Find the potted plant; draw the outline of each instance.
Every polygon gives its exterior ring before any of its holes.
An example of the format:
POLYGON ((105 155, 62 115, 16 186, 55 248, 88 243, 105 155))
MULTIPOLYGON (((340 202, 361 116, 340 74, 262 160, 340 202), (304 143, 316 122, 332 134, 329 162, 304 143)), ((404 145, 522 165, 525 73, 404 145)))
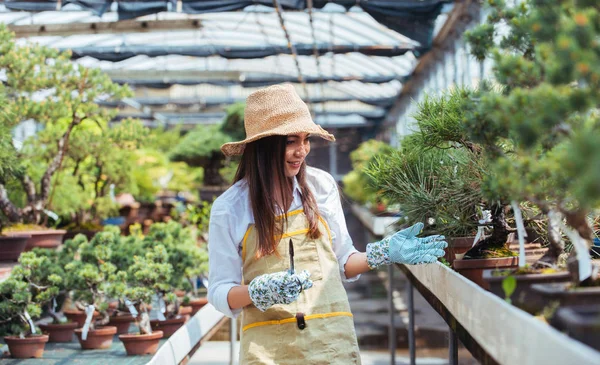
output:
MULTIPOLYGON (((379 159, 368 171, 383 194, 399 204, 409 223, 419 221, 428 223, 427 231, 442 234, 449 238, 450 246, 454 243, 452 238, 475 235, 480 224, 482 229, 491 229, 491 233, 477 242, 467 242, 463 250, 468 249, 463 259, 452 261, 455 269, 481 286, 486 286, 481 277, 483 269, 487 267, 508 267, 516 265, 514 254, 508 249, 507 239, 510 232, 515 231, 507 223, 508 203, 500 196, 484 199, 483 185, 487 176, 487 159, 482 146, 472 141, 464 124, 465 112, 462 106, 463 99, 470 91, 462 89, 455 89, 439 97, 427 97, 418 106, 418 110, 414 117, 418 121, 419 131, 402 141, 402 150, 379 159), (491 219, 480 222, 484 210, 489 210, 491 219)), ((448 259, 452 259, 456 253, 451 246, 448 259)))
MULTIPOLYGON (((597 305, 600 301, 599 281, 589 256, 593 233, 589 218, 590 214, 600 201, 597 179, 597 166, 600 161, 600 143, 598 103, 599 54, 588 51, 596 46, 598 13, 592 2, 569 1, 565 3, 550 3, 528 2, 509 7, 503 2, 494 3, 485 26, 475 28, 468 36, 473 54, 481 60, 491 56, 495 63, 495 78, 502 87, 496 90, 485 90, 469 97, 463 105, 466 117, 465 121, 472 139, 484 145, 490 153, 490 171, 489 190, 509 198, 516 213, 522 202, 534 203, 548 218, 549 250, 538 266, 555 266, 565 248, 562 232, 566 235, 573 248, 570 269, 573 279, 573 283, 533 284, 532 291, 542 296, 544 303, 557 302, 562 305, 585 302, 597 305), (498 37, 497 24, 509 24, 506 36, 498 37), (512 146, 508 152, 497 147, 508 142, 512 146)), ((523 258, 520 266, 526 266, 523 258)))
POLYGON ((41 315, 41 305, 47 302, 58 293, 58 285, 62 279, 59 275, 42 276, 45 274, 44 267, 49 264, 47 258, 36 256, 32 251, 21 255, 18 265, 13 269, 9 278, 0 283, 0 332, 8 346, 12 357, 21 358, 42 357, 45 344, 49 339, 48 335, 42 334, 32 320, 41 315))
POLYGON ((98 106, 95 102, 100 96, 120 98, 130 94, 127 88, 112 83, 109 78, 97 69, 86 69, 71 62, 69 53, 37 45, 20 46, 16 43, 14 34, 4 24, 0 28, 0 69, 6 74, 5 90, 7 99, 2 108, 10 112, 2 116, 4 129, 9 129, 25 120, 32 120, 44 126, 43 130, 29 140, 18 150, 11 145, 13 155, 18 163, 15 167, 20 172, 0 182, 0 208, 11 226, 5 232, 12 235, 14 231, 33 235, 27 246, 57 247, 62 241, 63 230, 46 230, 40 239, 40 228, 49 226, 49 215, 55 217, 51 211, 56 174, 62 169, 71 138, 78 133, 80 127, 111 119, 108 111, 98 106), (46 140, 41 149, 36 148, 47 136, 53 136, 57 138, 46 140), (46 97, 42 98, 32 96, 41 93, 46 97), (23 230, 35 227, 34 231, 23 230))
MULTIPOLYGON (((0 184, 6 184, 7 179, 17 176, 20 172, 20 165, 17 159, 16 152, 13 145, 12 136, 10 128, 12 110, 5 106, 0 114, 0 184)), ((0 214, 0 261, 17 261, 20 255, 25 249, 29 235, 17 236, 7 236, 3 234, 3 229, 6 222, 4 217, 0 214)), ((6 106, 6 97, 4 85, 0 85, 0 103, 6 106)))
POLYGON ((76 236, 82 241, 78 251, 78 258, 65 266, 65 270, 71 283, 72 297, 76 308, 85 312, 86 316, 83 328, 74 330, 83 349, 102 349, 110 347, 117 328, 113 326, 105 326, 109 323, 108 300, 112 293, 114 296, 113 281, 118 281, 123 274, 117 271, 116 266, 110 261, 112 256, 111 244, 115 240, 117 235, 113 232, 103 232, 96 233, 92 240, 88 242, 84 235, 76 236), (96 311, 98 313, 97 317, 93 318, 96 311))
POLYGON ((55 277, 62 278, 59 282, 52 283, 59 290, 50 297, 48 301, 41 306, 43 316, 50 316, 52 321, 38 325, 43 333, 49 334, 49 342, 71 342, 73 338, 74 330, 80 326, 77 321, 65 320, 59 316, 57 312, 62 306, 68 290, 70 289, 69 277, 64 270, 65 265, 74 259, 78 244, 77 240, 68 240, 61 248, 61 250, 48 250, 40 248, 35 248, 32 252, 39 257, 44 259, 44 263, 37 268, 37 275, 42 285, 50 285, 49 279, 55 277))
POLYGON ((158 347, 159 341, 163 336, 163 331, 159 330, 152 331, 148 311, 148 307, 154 297, 163 293, 170 288, 169 282, 172 271, 172 267, 168 260, 168 254, 164 246, 158 244, 143 256, 135 256, 133 264, 128 269, 126 281, 120 288, 121 298, 128 304, 128 308, 136 318, 135 323, 138 329, 137 333, 119 335, 119 339, 123 342, 128 355, 154 354, 158 347))
POLYGON ((207 258, 206 252, 198 247, 197 240, 193 231, 174 221, 165 223, 155 223, 151 225, 147 236, 143 238, 142 245, 148 249, 161 244, 166 248, 168 262, 172 265, 172 272, 167 286, 157 292, 158 306, 157 311, 159 319, 151 321, 152 328, 164 331, 164 337, 168 337, 186 322, 186 316, 180 313, 181 302, 175 291, 180 290, 184 293, 193 287, 190 281, 191 277, 206 270, 207 258))

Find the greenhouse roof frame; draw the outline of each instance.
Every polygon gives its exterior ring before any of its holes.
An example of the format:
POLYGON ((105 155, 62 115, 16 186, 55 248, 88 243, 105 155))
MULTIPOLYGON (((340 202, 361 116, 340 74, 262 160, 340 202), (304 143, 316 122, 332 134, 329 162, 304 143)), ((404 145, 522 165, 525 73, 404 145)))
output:
MULTIPOLYGON (((170 90, 178 86, 180 95, 159 95, 155 97, 175 106, 191 105, 206 106, 207 95, 226 102, 211 105, 226 105, 228 101, 240 101, 247 95, 246 90, 283 82, 293 83, 307 103, 321 105, 315 110, 327 115, 326 104, 332 101, 359 101, 367 105, 388 108, 399 94, 405 81, 409 79, 421 55, 430 47, 432 37, 443 24, 453 6, 448 0, 409 0, 401 2, 388 0, 346 0, 326 1, 278 0, 283 12, 284 28, 277 18, 277 10, 272 7, 277 1, 258 0, 250 1, 175 0, 146 2, 126 1, 84 1, 67 0, 7 1, 0 2, 0 20, 16 32, 20 44, 33 42, 64 50, 72 50, 75 63, 103 69, 115 82, 131 84, 137 95, 131 104, 144 108, 144 115, 160 115, 147 110, 166 104, 142 102, 158 93, 151 90, 170 90), (420 31, 431 35, 424 38, 412 32, 413 38, 397 32, 398 27, 418 23, 420 31), (30 12, 9 12, 19 7, 29 7, 30 12), (287 41, 284 30, 288 31, 295 53, 287 41), (181 94, 185 84, 194 92, 181 94), (141 17, 130 19, 129 12, 137 12, 141 17)), ((370 120, 361 123, 372 125, 370 120)))

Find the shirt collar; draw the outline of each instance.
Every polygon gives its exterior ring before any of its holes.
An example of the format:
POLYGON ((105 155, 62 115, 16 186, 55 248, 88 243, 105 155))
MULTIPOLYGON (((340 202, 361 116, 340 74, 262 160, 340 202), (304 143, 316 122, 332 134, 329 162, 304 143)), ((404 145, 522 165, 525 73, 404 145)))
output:
POLYGON ((293 193, 294 195, 297 191, 300 196, 301 194, 301 190, 299 186, 298 181, 296 176, 294 176, 293 179, 293 193))

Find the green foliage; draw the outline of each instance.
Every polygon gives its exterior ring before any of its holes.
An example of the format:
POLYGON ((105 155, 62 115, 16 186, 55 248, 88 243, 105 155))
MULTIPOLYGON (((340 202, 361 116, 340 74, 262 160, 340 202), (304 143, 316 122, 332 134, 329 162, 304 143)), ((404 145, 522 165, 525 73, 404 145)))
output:
MULTIPOLYGON (((488 90, 466 98, 467 126, 473 139, 481 143, 490 151, 495 151, 490 168, 492 178, 486 184, 485 190, 519 201, 529 200, 540 205, 543 211, 556 209, 568 217, 583 217, 600 203, 599 173, 597 167, 600 163, 600 117, 597 109, 600 102, 600 10, 595 2, 565 0, 558 2, 530 1, 511 7, 502 2, 490 1, 493 10, 485 25, 478 28, 474 33, 489 33, 489 27, 496 29, 503 24, 509 25, 509 31, 494 42, 475 42, 469 39, 475 55, 493 55, 495 77, 502 87, 502 92, 488 90), (510 139, 512 149, 498 153, 497 147, 506 138, 510 139)), ((576 228, 584 239, 589 239, 590 228, 580 221, 576 228)))
POLYGON ((375 162, 367 171, 379 188, 382 195, 393 203, 399 204, 408 224, 419 222, 427 222, 426 232, 443 234, 449 237, 470 236, 477 230, 477 207, 482 201, 479 185, 483 174, 483 168, 471 152, 464 149, 451 149, 447 150, 433 149, 409 150, 397 151, 389 155, 377 158, 375 162))
POLYGON ((352 164, 353 170, 344 176, 342 180, 344 185, 344 193, 353 200, 361 204, 376 204, 382 201, 377 193, 377 189, 372 180, 364 171, 374 160, 376 156, 390 154, 394 149, 384 142, 376 140, 369 140, 360 144, 357 149, 350 153, 350 157, 352 164))
POLYGON ((179 223, 172 221, 166 223, 155 223, 151 225, 148 234, 143 240, 143 247, 150 248, 158 245, 162 245, 166 248, 169 257, 168 259, 173 268, 170 284, 173 289, 182 289, 188 291, 192 289, 191 281, 193 277, 205 274, 208 269, 208 255, 205 249, 199 248, 196 241, 196 236, 193 230, 184 227, 179 223))
POLYGON ((106 323, 108 319, 108 299, 114 296, 118 291, 115 283, 123 283, 125 275, 122 271, 117 271, 117 267, 111 262, 113 254, 113 248, 120 239, 119 234, 113 230, 98 232, 89 242, 82 234, 75 237, 79 245, 75 259, 66 265, 65 269, 72 291, 72 297, 79 309, 83 308, 89 305, 94 305, 97 311, 101 312, 101 318, 91 325, 92 330, 96 325, 106 323))
POLYGON ((18 335, 22 337, 32 333, 31 329, 26 318, 26 312, 33 320, 41 315, 41 306, 51 301, 59 292, 63 278, 49 270, 51 263, 47 257, 37 255, 33 252, 26 252, 20 256, 18 265, 13 268, 9 277, 4 281, 0 283, 0 335, 18 335))
POLYGON ((516 289, 517 283, 515 276, 509 275, 502 280, 502 288, 505 295, 505 299, 508 303, 512 303, 510 298, 516 289))
POLYGON ((225 119, 221 125, 221 131, 228 136, 234 140, 241 140, 245 139, 244 117, 245 103, 236 103, 231 105, 226 108, 226 115, 225 119))
POLYGON ((135 151, 135 161, 133 169, 130 173, 135 183, 131 188, 130 192, 135 196, 136 200, 144 202, 154 202, 156 194, 162 190, 196 192, 203 178, 203 172, 202 168, 193 168, 182 162, 170 162, 167 155, 160 151, 146 147, 135 151))
MULTIPOLYGON (((88 130, 89 126, 95 124, 105 130, 106 122, 111 119, 112 113, 95 103, 99 97, 108 97, 118 99, 130 95, 129 88, 112 83, 109 77, 97 69, 89 69, 71 62, 70 52, 63 52, 37 45, 17 45, 13 33, 9 31, 5 25, 0 25, 0 68, 6 75, 4 90, 7 100, 3 104, 3 112, 0 118, 0 130, 4 131, 13 127, 23 120, 31 119, 44 126, 44 131, 20 151, 17 151, 3 139, 0 155, 5 161, 7 156, 17 157, 17 163, 10 162, 11 169, 21 170, 16 176, 26 188, 20 191, 20 195, 26 195, 27 209, 17 209, 13 201, 4 198, 2 209, 7 218, 13 223, 25 220, 29 222, 40 223, 44 221, 43 210, 47 208, 52 198, 52 186, 57 183, 56 175, 69 164, 64 163, 66 151, 75 151, 69 147, 69 142, 77 140, 79 132, 88 130)), ((5 181, 0 181, 0 187, 4 188, 5 181)))
POLYGON ((220 149, 222 144, 236 140, 243 140, 245 135, 244 126, 244 111, 245 105, 239 103, 232 105, 226 109, 227 114, 223 122, 218 125, 199 125, 189 132, 184 137, 170 152, 170 157, 172 161, 177 161, 184 162, 191 166, 200 167, 204 168, 204 185, 222 185, 231 179, 225 180, 221 174, 223 172, 233 175, 231 167, 225 171, 221 169, 230 164, 230 160, 225 158, 220 149))

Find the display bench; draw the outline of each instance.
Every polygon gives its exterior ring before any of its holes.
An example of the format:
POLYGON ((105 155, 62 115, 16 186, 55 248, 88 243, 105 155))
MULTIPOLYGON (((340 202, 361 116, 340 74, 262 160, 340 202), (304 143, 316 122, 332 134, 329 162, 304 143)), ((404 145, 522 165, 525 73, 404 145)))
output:
POLYGON ((558 331, 543 321, 509 304, 500 298, 488 292, 441 263, 424 265, 397 265, 407 276, 413 285, 440 314, 465 346, 482 364, 557 365, 575 364, 600 365, 600 353, 558 331))
POLYGON ((190 320, 168 339, 161 340, 159 349, 155 355, 137 356, 127 356, 123 345, 116 335, 110 349, 101 350, 81 350, 79 343, 75 340, 70 343, 46 343, 43 359, 22 359, 0 358, 0 365, 57 365, 62 364, 109 365, 177 365, 188 359, 204 342, 208 341, 227 320, 225 316, 219 312, 211 305, 207 304, 198 311, 190 320))

